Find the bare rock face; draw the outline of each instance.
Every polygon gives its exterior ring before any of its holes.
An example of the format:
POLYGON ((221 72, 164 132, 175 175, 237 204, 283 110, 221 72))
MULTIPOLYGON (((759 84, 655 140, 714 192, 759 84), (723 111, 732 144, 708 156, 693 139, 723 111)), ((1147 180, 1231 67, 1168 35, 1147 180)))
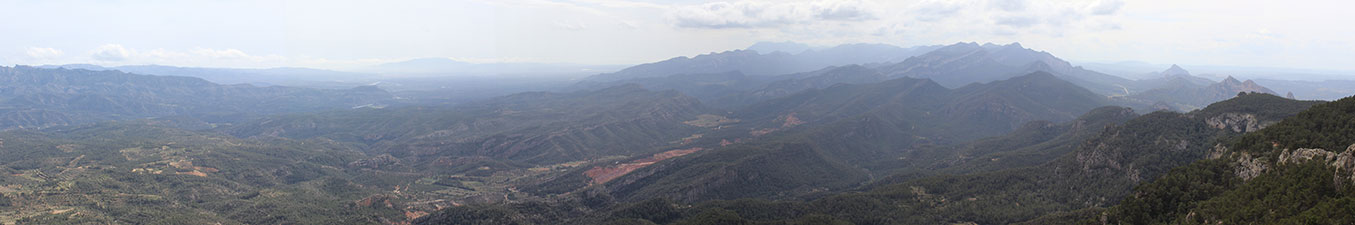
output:
POLYGON ((1328 151, 1321 149, 1308 149, 1302 148, 1293 151, 1285 150, 1280 156, 1279 165, 1291 163, 1302 163, 1311 160, 1322 160, 1331 166, 1343 171, 1355 169, 1355 152, 1351 152, 1355 149, 1355 145, 1351 145, 1346 151, 1339 153, 1328 151))
POLYGON ((1236 161, 1238 164, 1235 172, 1238 177, 1244 180, 1249 180, 1260 175, 1269 169, 1269 165, 1268 161, 1262 158, 1253 158, 1249 153, 1243 152, 1240 157, 1238 157, 1236 161))
POLYGON ((1277 164, 1282 165, 1293 163, 1302 163, 1311 160, 1318 159, 1316 160, 1330 161, 1334 160, 1338 154, 1333 152, 1327 151, 1323 149, 1317 149, 1302 148, 1291 151, 1287 149, 1280 154, 1277 164))
MULTIPOLYGON (((1278 159, 1275 163, 1276 166, 1282 166, 1288 164, 1294 164, 1303 163, 1314 160, 1320 160, 1335 169, 1333 179, 1340 183, 1344 183, 1348 180, 1355 185, 1355 176, 1351 175, 1355 170, 1355 145, 1351 145, 1344 151, 1340 153, 1319 149, 1302 148, 1295 150, 1284 149, 1280 154, 1278 159)), ((1243 153, 1238 159, 1237 175, 1245 180, 1249 180, 1257 175, 1264 172, 1268 167, 1264 160, 1258 158, 1253 160, 1248 153, 1243 153)))
POLYGON ((1227 147, 1220 143, 1218 144, 1217 144, 1209 151, 1208 156, 1207 154, 1208 159, 1216 159, 1220 158, 1224 156, 1229 152, 1227 147))
POLYGON ((1254 114, 1234 113, 1226 113, 1207 119, 1206 123, 1215 128, 1220 129, 1233 130, 1231 131, 1242 133, 1256 131, 1265 127, 1254 114))

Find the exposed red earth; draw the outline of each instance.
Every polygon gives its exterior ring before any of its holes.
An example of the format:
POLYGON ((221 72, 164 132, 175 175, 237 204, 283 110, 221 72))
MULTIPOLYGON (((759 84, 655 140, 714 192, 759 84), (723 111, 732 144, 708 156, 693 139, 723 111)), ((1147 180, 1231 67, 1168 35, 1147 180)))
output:
POLYGON ((705 149, 701 147, 694 147, 694 148, 671 150, 655 154, 648 158, 638 159, 633 161, 612 166, 603 167, 599 166, 585 171, 585 175, 592 179, 592 184, 601 184, 629 173, 633 171, 653 164, 660 161, 694 153, 705 149))

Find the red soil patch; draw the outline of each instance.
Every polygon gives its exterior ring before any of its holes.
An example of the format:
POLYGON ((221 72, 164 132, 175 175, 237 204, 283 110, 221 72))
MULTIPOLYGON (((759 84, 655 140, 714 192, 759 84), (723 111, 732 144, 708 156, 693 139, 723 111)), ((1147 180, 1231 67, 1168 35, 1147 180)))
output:
POLYGON ((421 211, 405 211, 405 216, 409 219, 407 220, 412 220, 417 219, 424 216, 427 216, 429 213, 421 211))
POLYGON ((760 136, 765 135, 776 131, 779 129, 771 128, 763 128, 765 129, 754 130, 750 132, 750 135, 755 136, 760 136))
POLYGON ((786 116, 782 125, 783 129, 785 127, 790 127, 806 123, 802 121, 795 117, 795 113, 791 113, 786 116))
POLYGON ((584 172, 585 175, 592 179, 593 184, 601 184, 629 173, 637 169, 648 166, 660 161, 689 154, 705 149, 700 147, 695 148, 672 150, 655 154, 650 157, 641 159, 634 160, 630 162, 607 167, 595 167, 584 172))

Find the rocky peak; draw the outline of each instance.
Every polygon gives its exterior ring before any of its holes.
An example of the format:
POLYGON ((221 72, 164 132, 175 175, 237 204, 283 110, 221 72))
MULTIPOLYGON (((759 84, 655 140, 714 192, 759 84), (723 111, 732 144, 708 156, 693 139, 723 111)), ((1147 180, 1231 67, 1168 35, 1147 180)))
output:
POLYGON ((1219 95, 1227 96, 1241 92, 1250 93, 1262 93, 1275 95, 1279 95, 1271 90, 1254 82, 1251 80, 1241 81, 1231 76, 1229 76, 1217 84, 1210 85, 1210 89, 1217 91, 1219 95))
POLYGON ((1161 72, 1162 75, 1170 77, 1171 76, 1177 76, 1190 75, 1190 73, 1186 70, 1182 68, 1175 64, 1173 64, 1170 68, 1161 72))
POLYGON ((1253 80, 1246 80, 1241 84, 1244 86, 1260 86, 1253 81, 1253 80))
POLYGON ((1292 92, 1287 92, 1287 93, 1285 97, 1289 99, 1296 99, 1296 98, 1292 92))

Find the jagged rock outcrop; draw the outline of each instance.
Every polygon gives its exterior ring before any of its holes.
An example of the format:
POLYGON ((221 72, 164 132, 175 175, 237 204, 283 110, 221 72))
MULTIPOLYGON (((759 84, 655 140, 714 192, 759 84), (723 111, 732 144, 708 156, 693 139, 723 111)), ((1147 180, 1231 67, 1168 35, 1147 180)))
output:
POLYGON ((1248 153, 1244 152, 1236 159, 1237 165, 1235 173, 1238 177, 1244 180, 1250 180, 1258 176, 1267 171, 1270 167, 1268 161, 1263 158, 1258 157, 1254 158, 1248 153))
POLYGON ((1219 143, 1214 146, 1210 151, 1207 156, 1208 159, 1217 159, 1227 155, 1228 153, 1228 148, 1221 143, 1219 143))
MULTIPOLYGON (((1275 167, 1308 162, 1312 160, 1320 160, 1335 169, 1333 179, 1340 181, 1348 179, 1355 184, 1355 178, 1352 174, 1355 170, 1355 144, 1351 144, 1345 151, 1338 153, 1316 148, 1301 148, 1293 150, 1285 149, 1279 154, 1277 159, 1273 162, 1263 157, 1253 157, 1250 153, 1241 152, 1235 160, 1237 164, 1235 168, 1237 176, 1244 180, 1250 180, 1275 167)), ((1227 152, 1227 147, 1215 146, 1215 150, 1210 153, 1210 158, 1217 158, 1227 152)))
POLYGON ((1355 143, 1340 153, 1319 149, 1301 148, 1291 151, 1286 149, 1280 154, 1279 159, 1276 164, 1279 165, 1303 163, 1313 160, 1321 160, 1336 170, 1334 179, 1339 182, 1343 178, 1342 174, 1347 174, 1345 177, 1355 183, 1355 176, 1350 176, 1351 172, 1355 172, 1355 143))
POLYGON ((1229 129, 1235 132, 1244 133, 1260 130, 1270 123, 1261 123, 1255 115, 1242 113, 1222 113, 1224 114, 1207 119, 1206 122, 1212 127, 1219 129, 1229 129))

